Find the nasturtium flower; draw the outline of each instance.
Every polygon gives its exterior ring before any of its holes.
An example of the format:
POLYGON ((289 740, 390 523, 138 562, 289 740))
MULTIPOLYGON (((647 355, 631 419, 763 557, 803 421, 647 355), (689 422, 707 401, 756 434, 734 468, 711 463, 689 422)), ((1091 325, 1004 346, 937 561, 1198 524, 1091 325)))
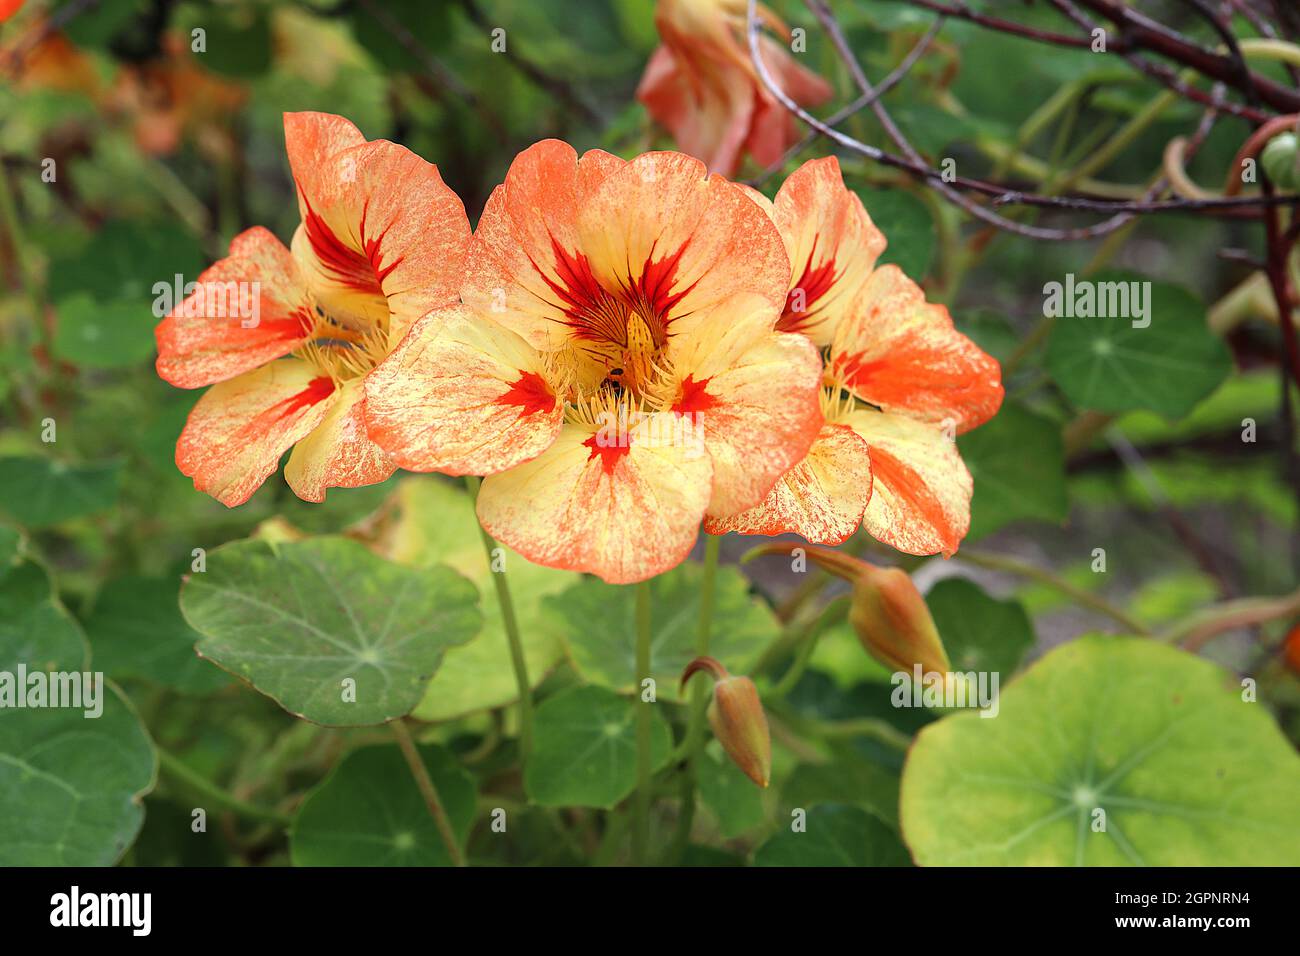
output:
POLYGON ((551 139, 523 151, 488 200, 465 263, 462 304, 428 314, 365 383, 369 433, 403 469, 484 476, 476 510, 485 529, 535 563, 597 574, 613 584, 642 580, 673 567, 687 556, 705 513, 721 517, 759 504, 781 475, 804 456, 820 428, 820 356, 806 337, 774 330, 788 290, 790 266, 781 237, 770 219, 742 188, 706 171, 700 161, 675 152, 646 153, 628 162, 596 149, 579 157, 569 145, 551 139))
MULTIPOLYGON (((705 161, 712 171, 728 176, 733 175, 746 153, 765 166, 774 165, 801 134, 793 117, 764 86, 752 62, 745 30, 747 7, 745 0, 659 0, 654 18, 663 44, 653 53, 636 94, 654 119, 670 132, 682 150, 705 161)), ((789 51, 767 36, 760 37, 760 55, 778 86, 802 106, 816 106, 828 100, 833 92, 827 82, 796 63, 789 51)), ((759 6, 762 19, 774 31, 789 39, 790 31, 769 9, 759 6)))
POLYGON ((803 332, 824 352, 822 400, 824 424, 809 455, 781 479, 762 504, 745 512, 707 520, 705 531, 772 535, 792 531, 818 544, 840 544, 862 526, 878 540, 911 554, 954 553, 969 527, 972 480, 952 439, 992 418, 1003 397, 999 364, 955 328, 946 307, 927 302, 921 289, 895 265, 875 266, 886 242, 855 195, 844 186, 835 157, 809 161, 786 180, 773 203, 753 192, 754 202, 768 211, 784 237, 793 267, 790 293, 778 328, 803 332))
POLYGON ((396 466, 366 434, 362 383, 422 314, 455 301, 470 230, 464 207, 433 166, 401 146, 382 140, 368 142, 347 119, 322 113, 285 114, 286 146, 302 219, 289 250, 266 229, 254 226, 231 241, 230 254, 202 273, 192 294, 166 316, 156 329, 159 376, 183 389, 213 385, 197 402, 177 443, 176 462, 198 487, 230 507, 242 503, 274 472, 284 451, 293 448, 284 473, 287 483, 304 500, 321 501, 329 487, 354 487, 383 481, 396 466))

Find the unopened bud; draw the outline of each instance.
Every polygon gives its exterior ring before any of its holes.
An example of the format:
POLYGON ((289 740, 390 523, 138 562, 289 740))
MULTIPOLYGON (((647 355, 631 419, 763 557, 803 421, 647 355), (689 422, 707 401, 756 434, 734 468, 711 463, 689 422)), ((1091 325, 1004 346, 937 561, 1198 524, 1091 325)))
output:
MULTIPOLYGON (((852 586, 849 620, 866 650, 891 670, 912 673, 919 664, 923 673, 949 673, 949 659, 927 605, 908 574, 900 568, 876 566, 847 554, 829 549, 810 547, 805 550, 809 559, 827 571, 850 582, 852 586)), ((788 546, 768 545, 754 550, 751 554, 784 553, 788 546)))
POLYGON ((771 744, 769 728, 757 689, 750 677, 730 675, 718 661, 709 657, 700 657, 692 661, 683 672, 682 685, 697 671, 708 670, 715 678, 713 696, 707 711, 707 718, 715 736, 731 760, 756 784, 765 788, 769 785, 771 770, 771 744))

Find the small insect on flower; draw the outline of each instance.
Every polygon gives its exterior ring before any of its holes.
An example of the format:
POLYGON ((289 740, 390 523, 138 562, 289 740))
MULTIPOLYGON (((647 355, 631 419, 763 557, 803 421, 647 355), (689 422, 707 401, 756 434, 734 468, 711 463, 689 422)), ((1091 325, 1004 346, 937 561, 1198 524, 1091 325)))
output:
POLYGON ((722 664, 712 657, 702 656, 690 662, 683 672, 682 687, 697 671, 708 671, 714 678, 713 695, 707 710, 707 718, 715 736, 732 761, 758 786, 767 788, 771 773, 771 744, 769 727, 756 686, 749 677, 730 675, 722 664))
POLYGON ((566 143, 541 141, 518 156, 486 205, 466 261, 461 306, 432 312, 366 381, 370 433, 402 468, 484 476, 476 510, 487 531, 535 563, 596 574, 613 584, 643 580, 679 564, 691 549, 705 514, 723 516, 758 505, 785 471, 806 454, 822 423, 818 401, 821 362, 806 337, 776 331, 791 269, 780 234, 740 187, 707 172, 699 161, 678 153, 647 153, 628 162, 598 150, 579 157, 566 143))
MULTIPOLYGON (((654 18, 663 44, 652 55, 636 94, 652 117, 670 132, 682 150, 705 161, 711 170, 731 177, 746 153, 763 166, 775 165, 801 135, 794 118, 764 86, 752 62, 745 36, 746 0, 659 0, 654 18)), ((786 47, 763 35, 760 40, 763 62, 783 90, 802 106, 817 106, 829 100, 833 90, 825 80, 796 63, 786 47)), ((766 25, 788 41, 792 31, 771 11, 760 5, 759 14, 766 25)))
POLYGON ((762 504, 748 511, 706 521, 706 532, 773 535, 793 531, 813 543, 840 544, 862 526, 880 541, 911 554, 954 553, 969 527, 972 481, 953 438, 989 420, 1000 406, 1003 394, 998 363, 955 329, 946 307, 928 303, 921 289, 894 265, 874 265, 886 245, 857 196, 845 188, 835 157, 808 161, 784 182, 773 204, 752 190, 751 195, 779 227, 794 267, 788 299, 777 328, 806 334, 823 352, 822 428, 809 454, 785 475, 762 504))
POLYGON ((197 487, 230 507, 244 503, 274 470, 284 452, 293 447, 285 472, 286 481, 303 500, 322 501, 328 487, 354 487, 383 481, 396 466, 366 434, 362 383, 421 314, 454 301, 470 230, 463 206, 432 165, 400 146, 383 140, 368 142, 346 118, 320 113, 285 114, 286 145, 302 220, 288 250, 266 228, 250 228, 231 241, 230 254, 200 275, 193 294, 172 310, 156 328, 159 376, 183 389, 213 385, 195 406, 177 444, 176 462, 197 487))

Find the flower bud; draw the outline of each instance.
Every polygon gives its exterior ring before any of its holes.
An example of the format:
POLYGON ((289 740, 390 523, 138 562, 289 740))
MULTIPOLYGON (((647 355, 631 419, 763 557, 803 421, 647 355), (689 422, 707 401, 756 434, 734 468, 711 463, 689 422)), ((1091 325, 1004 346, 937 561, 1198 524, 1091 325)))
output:
MULTIPOLYGON (((849 621, 868 653, 892 670, 912 673, 919 663, 922 673, 948 674, 950 668, 949 659, 927 605, 908 574, 900 568, 876 566, 847 554, 829 549, 810 547, 806 549, 808 558, 827 571, 850 582, 852 587, 849 621)), ((755 553, 788 553, 789 545, 757 548, 755 553)))
POLYGON ((715 678, 713 696, 707 711, 707 718, 715 736, 731 760, 757 785, 767 788, 771 772, 771 744, 769 728, 756 686, 749 677, 730 675, 722 665, 712 658, 700 657, 691 662, 684 671, 682 680, 683 686, 695 671, 708 670, 715 678))
POLYGON ((1300 186, 1300 140, 1294 132, 1284 132, 1271 139, 1260 154, 1260 163, 1274 184, 1283 189, 1293 189, 1300 186))

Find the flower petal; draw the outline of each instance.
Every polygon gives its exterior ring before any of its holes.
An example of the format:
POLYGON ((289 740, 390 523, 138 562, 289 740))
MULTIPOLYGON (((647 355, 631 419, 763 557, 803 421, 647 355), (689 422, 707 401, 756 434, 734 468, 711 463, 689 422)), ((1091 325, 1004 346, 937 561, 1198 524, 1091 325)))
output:
POLYGON ((540 349, 555 350, 569 344, 626 344, 628 313, 644 316, 654 345, 661 347, 669 336, 687 330, 704 311, 732 296, 758 296, 770 302, 773 323, 784 299, 789 266, 775 226, 739 188, 718 177, 708 179, 699 161, 677 153, 647 153, 627 164, 601 153, 586 153, 579 162, 568 145, 547 140, 517 156, 503 185, 493 192, 479 224, 461 296, 470 310, 490 315, 540 349))
POLYGON ((311 328, 306 288, 289 251, 270 231, 256 226, 233 238, 229 255, 200 274, 194 292, 163 319, 154 331, 158 349, 157 371, 164 380, 183 388, 194 388, 229 379, 292 351, 309 336, 311 328))
POLYGON ((875 538, 908 554, 926 555, 942 552, 946 558, 955 552, 969 528, 972 479, 953 443, 935 426, 897 415, 862 409, 844 420, 869 445, 874 487, 864 515, 864 526, 875 538))
POLYGON ((894 411, 937 424, 947 424, 960 434, 990 419, 1001 405, 1003 393, 998 362, 955 329, 945 306, 928 304, 920 288, 893 265, 874 272, 852 305, 851 313, 837 331, 831 351, 830 375, 860 398, 887 411, 894 411))
POLYGON ((486 531, 533 562, 547 566, 593 573, 610 583, 633 583, 669 570, 685 559, 695 541, 708 499, 711 467, 704 450, 673 442, 640 440, 642 428, 670 426, 663 414, 632 427, 629 444, 601 446, 599 433, 589 426, 566 425, 553 445, 537 458, 483 481, 476 510, 486 531))
POLYGON ((785 242, 792 267, 791 290, 778 326, 782 331, 799 332, 809 335, 818 346, 830 345, 835 329, 845 317, 887 243, 884 236, 873 224, 860 199, 844 186, 837 158, 829 157, 808 161, 786 179, 775 199, 773 216, 785 242))
POLYGON ((741 188, 716 175, 708 177, 700 161, 680 153, 660 152, 640 155, 602 180, 580 208, 577 229, 580 246, 600 284, 608 291, 656 316, 666 336, 683 334, 699 323, 706 312, 737 298, 749 299, 752 307, 770 309, 774 320, 785 300, 790 268, 784 245, 772 222, 741 188))
POLYGON ((556 439, 563 416, 563 404, 547 381, 540 354, 504 326, 456 307, 433 312, 420 321, 393 354, 366 377, 367 417, 370 434, 400 466, 411 470, 480 475, 495 474, 538 455, 556 439))
POLYGON ((807 456, 783 476, 760 505, 727 517, 705 519, 704 530, 712 534, 738 533, 756 535, 798 534, 813 544, 838 545, 851 537, 861 525, 872 491, 872 474, 869 451, 865 440, 846 426, 825 425, 807 456))
POLYGON ((390 342, 397 343, 418 317, 433 308, 454 302, 462 277, 463 262, 471 231, 461 200, 442 181, 436 167, 403 147, 384 140, 366 142, 351 124, 341 118, 319 113, 290 113, 285 115, 286 142, 303 220, 293 239, 293 250, 312 289, 332 315, 376 322, 391 320, 390 342))
POLYGON ((582 273, 576 254, 576 222, 579 203, 600 180, 625 163, 604 151, 591 150, 579 159, 572 146, 557 140, 544 140, 516 155, 503 183, 493 191, 480 218, 465 268, 466 277, 461 289, 462 301, 475 313, 488 314, 538 348, 557 349, 568 340, 567 310, 574 307, 571 298, 581 302, 600 294, 582 273))
POLYGON ((331 379, 319 376, 308 364, 295 358, 275 361, 231 380, 216 384, 203 395, 192 410, 176 447, 176 462, 181 471, 194 479, 195 489, 209 494, 229 507, 244 503, 276 468, 283 453, 319 425, 334 402, 335 390, 331 379))
POLYGON ((385 481, 397 467, 366 434, 364 383, 358 378, 343 385, 318 426, 295 445, 285 468, 285 480, 300 499, 315 502, 325 501, 327 489, 333 487, 360 487, 385 481))
POLYGON ((823 363, 815 347, 803 336, 768 331, 766 303, 738 300, 711 312, 692 332, 671 339, 667 354, 680 385, 670 410, 688 416, 701 429, 713 466, 713 492, 708 511, 711 516, 729 515, 761 504, 781 476, 806 455, 824 423, 818 395, 823 363))
POLYGON ((667 45, 658 48, 652 55, 635 95, 653 119, 667 130, 682 151, 703 161, 709 170, 724 176, 733 176, 741 162, 741 151, 750 132, 755 110, 754 83, 744 70, 695 60, 704 69, 704 76, 700 77, 700 67, 681 66, 691 60, 679 60, 667 45))

